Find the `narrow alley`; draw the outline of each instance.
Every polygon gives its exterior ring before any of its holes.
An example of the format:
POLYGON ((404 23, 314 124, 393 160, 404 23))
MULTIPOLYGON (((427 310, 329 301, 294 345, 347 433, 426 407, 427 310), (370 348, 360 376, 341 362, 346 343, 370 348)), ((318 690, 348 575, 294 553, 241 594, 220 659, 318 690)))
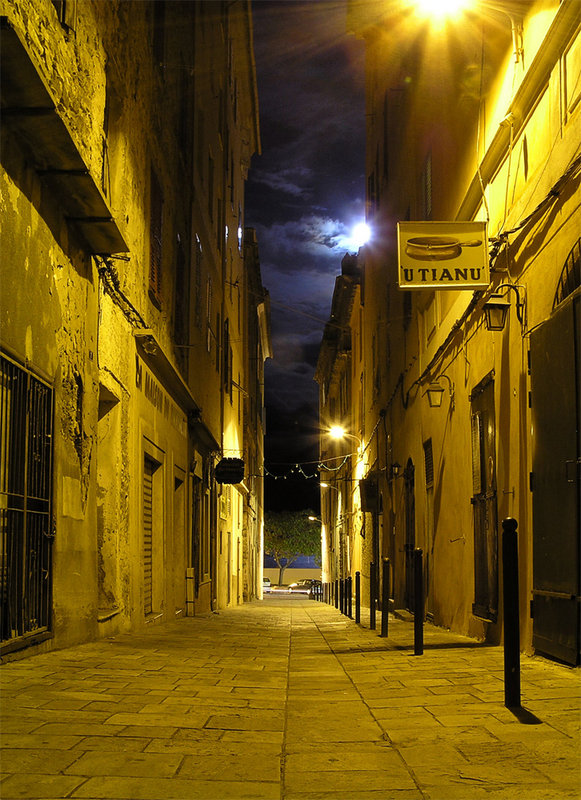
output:
POLYGON ((5 664, 0 671, 2 686, 2 777, 1 798, 113 798, 117 800, 281 800, 512 800, 522 794, 529 800, 579 799, 580 672, 539 657, 522 658, 522 705, 535 724, 525 724, 503 705, 503 648, 491 647, 426 624, 424 656, 413 656, 413 623, 390 617, 389 639, 381 639, 364 618, 359 626, 330 606, 297 596, 271 595, 265 600, 167 624, 5 664))

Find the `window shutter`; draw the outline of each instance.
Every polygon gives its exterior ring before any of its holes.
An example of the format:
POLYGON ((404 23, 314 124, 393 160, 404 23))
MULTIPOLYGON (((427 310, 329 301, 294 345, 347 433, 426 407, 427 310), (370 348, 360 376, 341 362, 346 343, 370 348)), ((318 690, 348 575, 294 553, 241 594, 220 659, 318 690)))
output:
POLYGON ((150 291, 158 301, 161 297, 162 241, 163 199, 161 188, 157 176, 152 169, 151 174, 150 199, 150 276, 149 285, 150 291))
POLYGON ((145 455, 144 462, 143 485, 143 570, 144 612, 146 615, 152 612, 153 563, 153 475, 155 471, 155 462, 145 455))
POLYGON ((482 420, 481 413, 477 412, 472 415, 471 433, 472 445, 472 465, 473 487, 473 495, 477 495, 481 493, 482 489, 482 420))
POLYGON ((432 441, 430 437, 424 444, 425 475, 426 487, 429 488, 433 486, 434 482, 434 473, 433 456, 432 441))

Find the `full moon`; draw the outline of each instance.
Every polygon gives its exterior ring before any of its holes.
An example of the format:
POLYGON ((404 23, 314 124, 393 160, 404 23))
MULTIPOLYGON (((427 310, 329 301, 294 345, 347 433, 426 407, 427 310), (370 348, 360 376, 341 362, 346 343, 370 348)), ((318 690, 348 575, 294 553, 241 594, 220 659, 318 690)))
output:
POLYGON ((360 222, 355 225, 352 230, 351 235, 351 239, 355 245, 355 246, 360 247, 367 243, 369 240, 371 235, 371 231, 368 225, 364 222, 360 222))

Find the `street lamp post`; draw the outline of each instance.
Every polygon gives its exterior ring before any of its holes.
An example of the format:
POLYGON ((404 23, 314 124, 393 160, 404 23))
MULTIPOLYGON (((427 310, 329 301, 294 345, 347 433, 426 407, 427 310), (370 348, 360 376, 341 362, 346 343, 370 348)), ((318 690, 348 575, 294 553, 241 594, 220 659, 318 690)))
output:
POLYGON ((342 426, 338 425, 333 425, 328 431, 329 436, 334 439, 339 441, 348 438, 352 439, 357 442, 359 447, 362 448, 362 443, 361 439, 357 436, 353 434, 346 431, 342 426))

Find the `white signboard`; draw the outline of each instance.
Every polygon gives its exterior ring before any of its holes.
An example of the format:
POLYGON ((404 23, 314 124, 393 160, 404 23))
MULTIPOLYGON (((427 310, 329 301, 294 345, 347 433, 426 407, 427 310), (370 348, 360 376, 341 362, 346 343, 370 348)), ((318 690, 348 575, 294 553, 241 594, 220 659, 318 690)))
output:
POLYGON ((488 286, 490 282, 486 222, 399 222, 398 227, 398 245, 399 287, 403 289, 476 289, 488 286))

